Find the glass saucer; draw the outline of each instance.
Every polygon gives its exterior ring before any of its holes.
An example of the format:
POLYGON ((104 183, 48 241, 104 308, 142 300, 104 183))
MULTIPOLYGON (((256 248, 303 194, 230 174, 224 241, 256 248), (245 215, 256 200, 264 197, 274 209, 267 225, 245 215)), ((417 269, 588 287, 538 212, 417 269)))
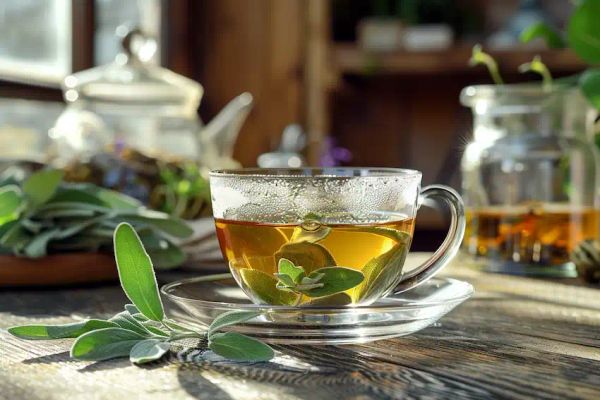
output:
POLYGON ((288 344, 342 344, 361 343, 411 334, 430 325, 471 296, 474 289, 469 283, 449 278, 434 278, 411 290, 396 294, 392 294, 368 306, 344 307, 301 307, 258 305, 252 303, 238 286, 230 274, 220 274, 176 281, 164 286, 160 289, 168 301, 165 305, 173 319, 182 324, 190 327, 205 329, 219 314, 229 311, 253 311, 262 314, 247 322, 231 327, 232 331, 247 334, 271 343, 288 344))

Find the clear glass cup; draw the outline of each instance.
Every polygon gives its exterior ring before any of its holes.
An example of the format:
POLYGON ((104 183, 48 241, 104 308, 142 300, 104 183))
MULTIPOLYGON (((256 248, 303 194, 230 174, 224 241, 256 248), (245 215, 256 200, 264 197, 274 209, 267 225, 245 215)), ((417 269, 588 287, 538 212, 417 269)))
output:
POLYGON ((519 84, 515 85, 486 85, 466 87, 461 94, 462 104, 471 108, 473 113, 473 139, 466 148, 462 160, 462 195, 466 204, 467 226, 463 249, 488 271, 516 274, 561 277, 576 277, 575 267, 570 260, 570 253, 583 239, 598 239, 598 155, 593 141, 596 112, 576 87, 556 84, 546 88, 539 84, 519 84))
POLYGON ((213 171, 210 175, 212 202, 219 243, 236 281, 253 302, 260 304, 306 306, 369 304, 389 294, 405 291, 424 282, 445 266, 456 253, 464 235, 465 221, 462 200, 453 189, 437 184, 421 189, 421 172, 413 170, 386 168, 305 168, 301 169, 246 169, 213 171), (438 250, 423 265, 409 271, 402 270, 411 243, 417 210, 426 198, 437 198, 447 203, 451 211, 451 221, 448 235, 438 250))

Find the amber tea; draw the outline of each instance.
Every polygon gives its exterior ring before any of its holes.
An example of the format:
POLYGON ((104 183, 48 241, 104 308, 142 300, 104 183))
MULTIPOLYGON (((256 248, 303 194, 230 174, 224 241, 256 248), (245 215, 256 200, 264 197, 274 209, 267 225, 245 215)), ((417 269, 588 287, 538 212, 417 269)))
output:
POLYGON ((238 284, 253 303, 289 306, 327 306, 366 305, 378 301, 392 291, 396 293, 412 289, 434 276, 457 253, 464 234, 464 214, 462 200, 453 189, 438 185, 421 188, 421 172, 413 170, 392 168, 333 168, 266 169, 254 168, 210 172, 210 188, 218 238, 223 253, 238 284), (402 269, 411 243, 417 210, 422 203, 431 198, 442 200, 451 207, 451 222, 447 238, 440 247, 427 261, 407 271, 402 269))
POLYGON ((275 224, 216 219, 217 232, 223 253, 230 263, 232 271, 239 283, 260 302, 272 304, 298 305, 326 303, 345 304, 372 301, 393 287, 400 278, 404 260, 409 249, 414 226, 414 218, 401 218, 389 222, 368 224, 323 224, 315 220, 306 220, 301 224, 275 224), (360 272, 364 278, 357 285, 349 289, 326 296, 310 296, 301 291, 295 291, 284 287, 278 276, 282 259, 291 261, 295 267, 302 267, 306 278, 317 274, 325 268, 338 266, 360 272))
POLYGON ((515 263, 532 266, 549 267, 569 263, 569 253, 584 239, 594 239, 598 237, 598 211, 592 208, 575 208, 567 206, 537 203, 511 207, 492 207, 466 210, 467 223, 463 247, 469 254, 499 263, 515 263))

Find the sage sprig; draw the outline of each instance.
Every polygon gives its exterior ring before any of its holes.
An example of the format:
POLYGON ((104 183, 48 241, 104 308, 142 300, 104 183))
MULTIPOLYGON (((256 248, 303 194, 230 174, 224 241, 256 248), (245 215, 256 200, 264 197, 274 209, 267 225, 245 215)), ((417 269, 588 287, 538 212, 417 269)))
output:
POLYGON ((364 275, 359 271, 353 269, 337 266, 320 268, 315 270, 308 275, 302 266, 296 266, 292 261, 283 258, 279 260, 278 267, 279 272, 274 275, 278 278, 277 289, 293 292, 313 298, 329 296, 354 288, 364 280, 364 275))
POLYGON ((158 267, 174 267, 185 261, 185 255, 181 249, 173 243, 172 237, 185 238, 193 233, 190 227, 183 221, 163 213, 149 210, 136 200, 120 193, 89 184, 76 184, 62 182, 62 172, 55 170, 43 170, 33 174, 19 185, 13 182, 0 184, 0 253, 33 258, 39 258, 51 253, 112 251, 112 233, 119 223, 125 221, 134 225, 147 249, 158 267))
POLYGON ((185 338, 208 339, 208 349, 221 356, 234 361, 267 361, 274 357, 274 352, 268 345, 256 339, 234 332, 220 332, 223 328, 247 321, 260 315, 253 312, 230 312, 222 314, 214 320, 207 332, 199 332, 181 326, 168 318, 165 313, 158 289, 151 259, 148 255, 138 235, 129 223, 120 223, 114 231, 114 248, 121 284, 126 295, 133 304, 125 304, 125 310, 107 320, 93 319, 61 325, 29 325, 10 327, 7 332, 17 337, 30 340, 75 338, 70 353, 74 359, 97 361, 129 356, 131 362, 135 364, 143 364, 161 359, 169 350, 174 342, 185 338))

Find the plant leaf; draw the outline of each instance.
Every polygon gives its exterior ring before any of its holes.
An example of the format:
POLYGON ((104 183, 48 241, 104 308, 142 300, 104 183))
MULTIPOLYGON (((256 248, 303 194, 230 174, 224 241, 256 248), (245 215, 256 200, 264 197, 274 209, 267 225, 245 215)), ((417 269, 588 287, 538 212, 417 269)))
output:
POLYGON ((305 276, 305 272, 303 268, 299 266, 295 266, 294 263, 287 259, 281 258, 278 263, 278 270, 279 274, 286 275, 292 279, 292 287, 293 283, 297 283, 305 276))
POLYGON ((90 319, 82 321, 60 325, 24 325, 11 327, 7 329, 9 333, 22 339, 33 340, 46 340, 51 339, 74 338, 91 331, 111 327, 117 327, 118 325, 112 322, 95 319, 90 319))
POLYGON ((54 195, 63 176, 63 171, 49 169, 48 170, 44 170, 33 173, 23 184, 22 188, 24 193, 27 197, 33 207, 36 207, 48 201, 54 195))
POLYGON ((215 332, 225 327, 245 322, 258 316, 262 314, 257 312, 245 311, 230 311, 221 314, 215 318, 208 328, 208 334, 209 340, 215 332))
POLYGON ((292 278, 288 275, 284 274, 276 273, 275 276, 279 281, 277 285, 278 285, 278 287, 282 285, 288 287, 294 287, 296 284, 292 278))
POLYGON ((267 304, 278 305, 293 305, 300 296, 296 294, 288 291, 279 290, 277 287, 277 280, 270 275, 258 270, 249 269, 243 268, 240 272, 243 280, 252 293, 261 301, 267 304))
POLYGON ((135 344, 145 339, 142 335, 126 329, 114 327, 110 327, 85 333, 77 338, 72 347, 70 353, 71 357, 81 360, 99 361, 108 359, 128 356, 135 344))
POLYGON ((34 258, 39 258, 45 256, 47 253, 47 247, 49 242, 54 238, 58 238, 61 231, 57 228, 54 228, 35 235, 31 240, 24 248, 24 253, 27 257, 34 258))
POLYGON ((21 191, 19 187, 15 185, 8 185, 0 188, 0 226, 7 222, 17 219, 20 211, 22 207, 21 191))
POLYGON ((309 279, 316 274, 324 274, 318 282, 324 286, 307 290, 303 290, 302 293, 310 297, 322 297, 345 291, 355 287, 364 280, 364 275, 359 271, 343 267, 325 267, 317 270, 310 274, 309 279))
POLYGON ((186 254, 177 246, 168 240, 157 236, 153 231, 149 234, 139 235, 142 242, 154 265, 155 269, 170 269, 181 265, 186 259, 186 254))
POLYGON ((365 281, 352 292, 354 301, 363 300, 375 296, 379 297, 381 293, 390 288, 400 276, 407 255, 410 247, 410 236, 405 233, 405 239, 399 242, 387 252, 375 257, 368 262, 362 270, 365 276, 365 281))
POLYGON ((130 352, 130 361, 135 364, 143 364, 157 360, 163 357, 168 351, 171 345, 167 342, 156 339, 148 339, 139 342, 134 345, 130 352))
POLYGON ((271 360, 274 356, 274 352, 270 346, 256 339, 234 332, 228 332, 226 333, 217 333, 212 336, 208 346, 212 351, 221 356, 230 360, 246 362, 259 362, 271 360))
POLYGON ((164 317, 164 309, 160 298, 156 279, 151 261, 133 227, 126 223, 121 223, 116 229, 114 235, 114 241, 115 255, 121 284, 127 296, 143 315, 152 320, 161 321, 164 317))
POLYGON ((21 225, 19 221, 15 220, 7 223, 2 226, 2 231, 4 232, 0 238, 0 245, 11 249, 13 253, 18 255, 22 253, 22 249, 30 241, 31 237, 27 232, 21 225))
POLYGON ((565 41, 557 31, 545 23, 543 22, 538 22, 531 25, 522 31, 520 35, 520 41, 524 43, 528 43, 533 40, 537 38, 542 38, 545 42, 549 48, 562 48, 566 47, 565 41))
POLYGON ((134 213, 130 212, 125 212, 118 214, 124 221, 136 223, 144 223, 168 234, 180 238, 186 238, 193 234, 193 229, 184 221, 178 218, 171 217, 164 213, 150 210, 141 209, 134 213))
POLYGON ((60 202, 64 203, 65 202, 70 203, 74 202, 79 203, 85 203, 107 208, 110 206, 92 193, 92 192, 84 190, 83 188, 68 187, 66 188, 59 188, 56 194, 50 199, 50 203, 60 202))
POLYGON ((588 100, 595 108, 600 110, 600 68, 586 70, 581 76, 579 80, 579 85, 581 90, 588 100))
POLYGON ((126 304, 124 307, 124 308, 130 315, 139 314, 140 312, 136 306, 132 304, 126 304))
POLYGON ((308 302, 302 305, 303 306, 340 306, 347 305, 352 303, 352 299, 347 293, 341 292, 328 296, 312 299, 308 302))
POLYGON ((328 236, 331 231, 331 228, 326 226, 321 225, 320 227, 314 230, 308 230, 304 229, 300 226, 298 226, 294 229, 290 242, 299 242, 304 241, 308 242, 315 243, 324 239, 328 236))
POLYGON ((302 266, 307 274, 319 268, 335 266, 336 264, 335 260, 326 248, 316 243, 303 242, 302 242, 284 244, 274 255, 278 264, 280 259, 284 258, 290 261, 297 266, 302 266))
POLYGON ((589 1, 580 1, 571 15, 567 29, 567 33, 569 45, 583 60, 591 64, 595 64, 600 63, 600 24, 598 24, 598 16, 600 16, 600 1, 595 0, 589 1))
POLYGON ((110 318, 108 321, 116 323, 119 327, 133 331, 141 335, 145 336, 149 336, 150 334, 149 330, 131 315, 127 311, 123 311, 110 318))
POLYGON ((144 206, 142 203, 136 199, 117 192, 112 190, 101 188, 96 186, 90 185, 92 186, 90 190, 101 200, 108 205, 111 209, 120 210, 134 210, 144 206))

